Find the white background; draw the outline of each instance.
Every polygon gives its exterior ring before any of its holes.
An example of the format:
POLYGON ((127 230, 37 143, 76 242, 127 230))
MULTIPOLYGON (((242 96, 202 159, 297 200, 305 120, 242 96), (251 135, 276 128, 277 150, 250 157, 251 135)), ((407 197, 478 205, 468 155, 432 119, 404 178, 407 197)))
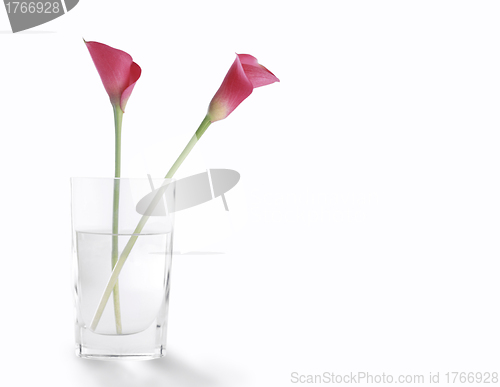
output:
POLYGON ((6 13, 0 10, 1 244, 0 296, 1 316, 0 384, 20 386, 45 384, 53 386, 239 386, 292 386, 291 373, 307 374, 363 372, 395 375, 440 373, 443 384, 446 372, 500 371, 500 282, 500 4, 496 1, 219 1, 153 1, 83 0, 67 15, 23 33, 11 34, 6 13), (113 363, 82 360, 74 355, 71 283, 70 176, 113 176, 113 110, 81 37, 128 51, 144 71, 127 105, 123 131, 123 176, 163 176, 201 122, 210 100, 233 61, 235 52, 253 54, 282 81, 257 90, 225 120, 212 125, 175 176, 183 177, 212 168, 230 168, 241 172, 241 182, 226 195, 230 210, 227 214, 220 199, 178 215, 166 358, 148 362, 113 363), (201 251, 224 254, 184 254, 201 251))

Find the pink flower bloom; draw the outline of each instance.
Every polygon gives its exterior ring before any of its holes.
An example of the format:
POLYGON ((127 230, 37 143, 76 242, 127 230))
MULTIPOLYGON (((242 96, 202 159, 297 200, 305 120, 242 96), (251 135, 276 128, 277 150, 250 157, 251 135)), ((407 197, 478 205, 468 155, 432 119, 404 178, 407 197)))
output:
POLYGON ((256 58, 247 54, 237 54, 237 57, 228 72, 221 86, 214 96, 209 106, 208 112, 208 116, 211 122, 214 122, 225 118, 244 100, 251 94, 254 88, 263 86, 280 81, 277 77, 263 66, 258 63, 256 58))
POLYGON ((141 74, 141 68, 133 61, 131 56, 125 52, 97 42, 85 42, 105 88, 110 98, 111 102, 114 106, 119 106, 123 112, 135 85, 141 74))

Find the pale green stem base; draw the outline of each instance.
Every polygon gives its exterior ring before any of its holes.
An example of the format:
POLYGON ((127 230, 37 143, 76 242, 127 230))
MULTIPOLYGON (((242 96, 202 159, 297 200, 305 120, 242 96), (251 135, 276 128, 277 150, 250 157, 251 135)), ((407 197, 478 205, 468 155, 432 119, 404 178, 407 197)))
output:
MULTIPOLYGON (((113 289, 118 282, 118 277, 124 264, 147 221, 152 212, 161 199, 168 185, 165 185, 160 188, 137 225, 132 235, 126 245, 115 266, 102 296, 98 307, 93 318, 90 328, 92 330, 96 329, 108 300, 113 289)), ((210 119, 206 116, 195 133, 183 151, 172 166, 165 177, 167 179, 172 177, 200 138, 211 124, 210 119)))

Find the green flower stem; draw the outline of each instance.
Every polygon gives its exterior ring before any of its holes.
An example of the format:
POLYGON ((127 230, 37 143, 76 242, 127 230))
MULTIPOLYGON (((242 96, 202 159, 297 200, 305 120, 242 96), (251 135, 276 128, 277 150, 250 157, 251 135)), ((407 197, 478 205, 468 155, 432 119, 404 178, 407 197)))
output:
MULTIPOLYGON (((120 183, 119 179, 121 172, 121 134, 123 115, 123 111, 119 105, 113 105, 115 126, 115 173, 113 197, 113 209, 112 232, 112 270, 115 267, 118 260, 118 247, 119 217, 119 205, 120 183)), ((113 297, 115 321, 117 335, 122 333, 121 315, 119 292, 119 285, 117 280, 113 290, 113 297)))
MULTIPOLYGON (((169 184, 165 185, 162 185, 144 213, 132 235, 126 245, 115 266, 102 296, 98 307, 93 318, 90 329, 95 330, 98 324, 113 289, 118 282, 118 276, 133 247, 152 212, 161 199, 169 184)), ((172 177, 200 138, 211 124, 210 119, 206 116, 193 136, 183 151, 172 166, 165 177, 167 179, 172 177)))
POLYGON ((211 123, 209 118, 206 116, 193 136, 183 151, 179 156, 166 175, 165 178, 172 178, 175 173, 187 156, 191 151, 196 143, 200 139, 211 123))

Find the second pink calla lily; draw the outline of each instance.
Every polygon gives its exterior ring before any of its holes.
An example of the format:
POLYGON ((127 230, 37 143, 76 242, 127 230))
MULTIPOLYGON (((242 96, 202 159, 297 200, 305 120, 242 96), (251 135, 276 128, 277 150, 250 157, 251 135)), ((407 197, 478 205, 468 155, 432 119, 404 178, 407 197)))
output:
POLYGON ((124 113, 125 107, 135 85, 141 74, 141 70, 140 66, 136 64, 128 53, 97 42, 85 42, 88 49, 113 106, 119 106, 124 113))
POLYGON ((211 122, 214 122, 225 118, 244 100, 252 93, 254 88, 263 86, 280 81, 277 77, 263 66, 259 64, 256 58, 247 54, 237 54, 236 58, 228 72, 219 89, 214 96, 209 106, 207 115, 211 122))

